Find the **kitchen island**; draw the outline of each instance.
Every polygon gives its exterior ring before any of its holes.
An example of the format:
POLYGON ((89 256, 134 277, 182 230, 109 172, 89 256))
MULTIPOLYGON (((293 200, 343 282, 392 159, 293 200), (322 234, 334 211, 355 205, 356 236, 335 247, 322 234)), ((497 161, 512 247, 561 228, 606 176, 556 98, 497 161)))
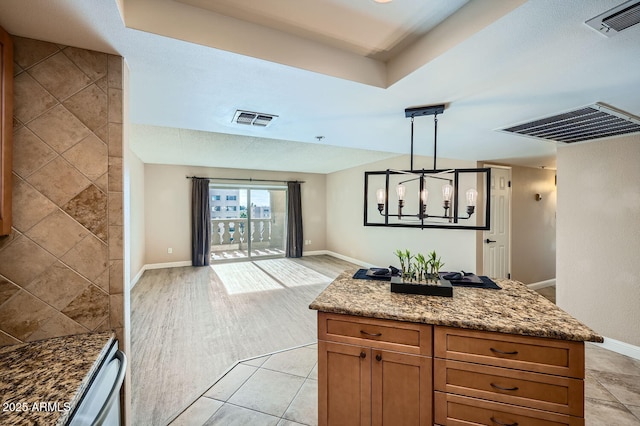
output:
POLYGON ((354 269, 340 275, 311 303, 310 308, 318 311, 318 336, 319 424, 395 424, 480 424, 513 425, 530 423, 584 425, 584 341, 602 342, 602 337, 523 284, 510 280, 498 280, 499 290, 455 286, 453 298, 392 293, 389 282, 353 279, 354 269))
POLYGON ((109 331, 103 332, 60 337, 34 342, 0 347, 0 391, 2 407, 0 414, 0 425, 61 425, 65 424, 87 388, 91 379, 115 338, 115 334, 109 331))

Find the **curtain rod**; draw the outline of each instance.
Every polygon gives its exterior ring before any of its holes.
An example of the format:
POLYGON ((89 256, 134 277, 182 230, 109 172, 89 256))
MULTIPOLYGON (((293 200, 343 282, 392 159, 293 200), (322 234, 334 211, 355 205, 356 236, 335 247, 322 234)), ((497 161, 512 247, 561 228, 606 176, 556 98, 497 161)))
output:
POLYGON ((290 182, 301 183, 305 183, 305 181, 301 181, 295 180, 296 181, 278 180, 257 179, 249 178, 218 178, 206 177, 190 176, 186 176, 187 179, 198 179, 196 178, 203 179, 217 180, 234 181, 238 181, 259 182, 286 183, 290 182))

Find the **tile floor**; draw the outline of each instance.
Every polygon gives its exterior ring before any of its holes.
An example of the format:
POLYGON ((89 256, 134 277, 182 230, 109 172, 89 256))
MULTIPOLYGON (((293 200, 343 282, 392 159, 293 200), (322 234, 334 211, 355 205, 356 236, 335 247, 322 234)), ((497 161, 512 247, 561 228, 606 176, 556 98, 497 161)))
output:
MULTIPOLYGON (((172 426, 218 425, 223 426, 233 425, 276 426, 317 425, 317 344, 309 345, 239 362, 211 387, 208 391, 171 423, 172 426)), ((586 343, 585 417, 587 426, 640 426, 640 361, 602 348, 596 344, 586 343)))
POLYGON ((317 425, 317 344, 311 344, 239 362, 220 379, 195 402, 172 422, 171 426, 194 426, 198 425, 241 426, 249 425, 256 426, 282 426, 317 425))

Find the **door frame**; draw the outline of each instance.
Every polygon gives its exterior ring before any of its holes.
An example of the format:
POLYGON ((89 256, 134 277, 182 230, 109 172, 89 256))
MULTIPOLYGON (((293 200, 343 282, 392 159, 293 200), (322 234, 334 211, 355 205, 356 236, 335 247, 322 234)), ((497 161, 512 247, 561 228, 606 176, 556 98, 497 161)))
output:
MULTIPOLYGON (((485 231, 476 231, 476 268, 478 275, 485 275, 484 266, 485 251, 484 236, 485 231)), ((507 267, 509 276, 511 274, 512 260, 512 196, 513 186, 509 185, 509 203, 508 214, 509 218, 508 235, 508 263, 507 267)), ((478 167, 485 167, 499 169, 505 169, 509 170, 509 182, 512 182, 512 166, 503 165, 491 163, 486 163, 480 162, 478 167)), ((496 207, 493 204, 492 207, 496 207)))

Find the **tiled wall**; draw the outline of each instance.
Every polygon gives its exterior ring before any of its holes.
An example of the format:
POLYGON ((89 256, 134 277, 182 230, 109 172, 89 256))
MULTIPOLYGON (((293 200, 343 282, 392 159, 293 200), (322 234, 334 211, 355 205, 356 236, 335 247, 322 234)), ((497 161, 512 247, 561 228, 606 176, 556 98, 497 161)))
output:
POLYGON ((14 37, 15 57, 14 106, 13 211, 13 233, 0 239, 0 345, 30 341, 97 330, 115 329, 121 339, 123 332, 123 269, 122 96, 122 57, 18 37, 14 37))

